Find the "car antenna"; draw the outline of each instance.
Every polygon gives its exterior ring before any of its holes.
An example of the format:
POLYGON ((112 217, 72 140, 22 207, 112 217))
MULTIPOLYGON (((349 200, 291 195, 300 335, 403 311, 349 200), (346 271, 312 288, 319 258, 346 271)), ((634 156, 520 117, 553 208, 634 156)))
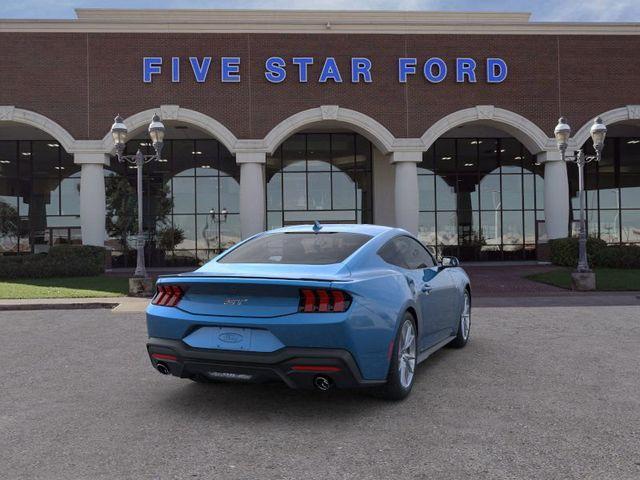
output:
POLYGON ((314 232, 317 233, 322 229, 322 226, 318 220, 315 220, 314 223, 313 227, 312 227, 314 232))

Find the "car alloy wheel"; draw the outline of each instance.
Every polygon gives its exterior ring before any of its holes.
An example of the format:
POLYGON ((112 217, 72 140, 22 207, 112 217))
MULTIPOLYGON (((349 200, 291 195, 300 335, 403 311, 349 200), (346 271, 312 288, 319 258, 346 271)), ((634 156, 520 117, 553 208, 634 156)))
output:
POLYGON ((398 371, 400 383, 405 389, 410 387, 412 383, 416 364, 416 337, 414 327, 412 321, 406 320, 403 324, 398 347, 398 371))
POLYGON ((460 330, 463 340, 467 340, 469 335, 470 327, 470 314, 471 316, 470 307, 470 298, 468 292, 465 291, 464 298, 464 304, 463 309, 461 314, 460 325, 460 330))

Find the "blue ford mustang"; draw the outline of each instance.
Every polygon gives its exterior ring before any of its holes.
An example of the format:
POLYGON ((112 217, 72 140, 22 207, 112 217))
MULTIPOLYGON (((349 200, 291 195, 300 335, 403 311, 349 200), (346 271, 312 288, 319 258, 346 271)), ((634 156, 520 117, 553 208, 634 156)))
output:
POLYGON ((192 273, 160 277, 157 283, 157 292, 147 310, 148 352, 153 365, 159 372, 203 382, 226 380, 263 382, 278 379, 295 388, 374 387, 387 398, 402 399, 412 390, 415 366, 444 345, 463 347, 469 339, 471 298, 469 279, 454 257, 446 257, 439 264, 421 243, 404 230, 372 225, 315 225, 288 227, 258 234, 238 244, 192 273))

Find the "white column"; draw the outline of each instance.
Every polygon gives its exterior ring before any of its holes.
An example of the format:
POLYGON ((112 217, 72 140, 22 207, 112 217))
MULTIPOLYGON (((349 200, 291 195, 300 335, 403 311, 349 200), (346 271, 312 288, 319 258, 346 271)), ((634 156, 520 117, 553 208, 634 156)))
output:
POLYGON ((257 233, 264 231, 265 227, 265 190, 264 167, 266 160, 266 154, 263 152, 238 152, 236 155, 236 161, 240 166, 240 213, 241 235, 242 239, 247 238, 257 233))
POLYGON ((105 238, 105 226, 106 208, 105 187, 103 166, 109 164, 109 156, 102 153, 74 153, 74 162, 81 165, 80 198, 80 208, 82 243, 88 245, 104 246, 105 238))
POLYGON ((562 161, 560 152, 551 151, 549 152, 542 152, 537 155, 538 162, 544 164, 544 188, 545 222, 548 239, 563 238, 568 237, 569 208, 569 189, 566 162, 562 161))
POLYGON ((410 151, 408 152, 393 152, 391 155, 391 162, 395 167, 395 188, 394 192, 395 204, 395 222, 397 227, 402 228, 417 236, 419 220, 419 209, 417 164, 422 161, 422 152, 418 151, 410 151))
POLYGON ((390 162, 390 158, 382 153, 375 147, 373 147, 373 193, 373 220, 376 225, 395 226, 395 202, 394 198, 395 184, 395 168, 390 162))

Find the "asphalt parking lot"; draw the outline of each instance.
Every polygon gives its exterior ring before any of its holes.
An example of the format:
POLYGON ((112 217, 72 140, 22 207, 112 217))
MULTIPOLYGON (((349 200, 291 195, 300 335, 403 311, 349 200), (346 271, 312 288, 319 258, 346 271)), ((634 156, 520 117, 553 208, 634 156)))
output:
POLYGON ((186 380, 164 377, 152 370, 145 353, 145 326, 142 314, 116 314, 106 310, 0 312, 0 391, 0 478, 15 479, 304 479, 583 478, 640 479, 640 310, 639 306, 609 307, 483 308, 474 310, 471 343, 463 350, 444 349, 419 367, 412 397, 401 403, 390 403, 360 394, 334 391, 327 394, 293 391, 277 385, 198 385, 186 380))

